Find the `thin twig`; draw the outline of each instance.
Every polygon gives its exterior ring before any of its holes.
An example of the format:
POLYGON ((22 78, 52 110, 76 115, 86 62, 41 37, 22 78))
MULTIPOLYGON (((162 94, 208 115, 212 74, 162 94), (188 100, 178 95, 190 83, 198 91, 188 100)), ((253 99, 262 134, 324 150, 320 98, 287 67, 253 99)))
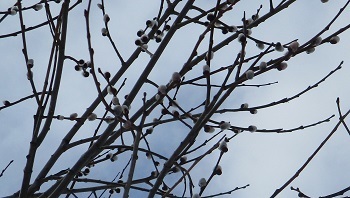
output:
POLYGON ((4 173, 7 169, 13 162, 15 160, 11 160, 5 168, 1 171, 0 176, 1 177, 2 177, 4 173))
POLYGON ((346 114, 339 118, 340 120, 335 126, 329 134, 321 143, 317 148, 306 161, 297 171, 290 179, 279 188, 275 190, 276 191, 272 194, 271 198, 275 197, 281 192, 293 181, 297 178, 300 174, 312 160, 325 144, 337 130, 340 124, 342 124, 342 121, 349 115, 350 111, 349 109, 346 114))

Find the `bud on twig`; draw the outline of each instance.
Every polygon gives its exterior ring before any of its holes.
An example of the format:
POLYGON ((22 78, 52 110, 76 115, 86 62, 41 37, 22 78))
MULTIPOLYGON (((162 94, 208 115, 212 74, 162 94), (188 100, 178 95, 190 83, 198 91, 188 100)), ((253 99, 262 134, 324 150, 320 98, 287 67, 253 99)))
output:
POLYGON ((186 162, 187 160, 187 156, 181 156, 180 159, 180 164, 182 164, 186 162))
POLYGON ((103 21, 106 23, 108 23, 110 20, 110 18, 108 14, 105 14, 103 17, 103 21))
POLYGON ((172 79, 171 77, 172 82, 177 83, 179 83, 181 80, 181 76, 178 72, 174 72, 172 75, 172 79))
POLYGON ((256 45, 260 50, 263 50, 265 46, 264 43, 260 42, 257 42, 256 45))
POLYGON ((222 173, 222 167, 219 165, 218 164, 214 171, 214 174, 219 175, 223 174, 222 173))
POLYGON ((275 46, 275 50, 281 52, 285 51, 284 50, 284 48, 280 42, 277 42, 275 46))
POLYGON ((160 85, 158 88, 158 93, 162 95, 165 95, 166 93, 166 89, 168 88, 164 85, 160 85))
POLYGON ((89 117, 88 118, 89 121, 93 121, 96 120, 97 116, 95 113, 91 113, 89 117))
POLYGON ((332 44, 336 44, 340 41, 340 37, 338 36, 335 36, 331 37, 329 42, 332 44))
POLYGON ((256 126, 252 125, 251 124, 248 128, 249 131, 252 132, 256 132, 257 128, 256 126))
POLYGON ((32 68, 34 64, 34 60, 32 59, 28 59, 27 64, 28 67, 31 68, 32 68))
POLYGON ((259 66, 259 70, 265 70, 267 67, 267 63, 263 61, 262 61, 259 66))
POLYGON ((71 120, 75 120, 78 116, 78 114, 76 113, 72 113, 71 115, 70 113, 69 119, 71 120))
POLYGON ((299 47, 299 43, 296 41, 293 42, 289 45, 288 50, 293 53, 295 53, 297 51, 299 47))
POLYGON ((201 178, 198 183, 198 186, 202 188, 206 186, 207 184, 207 182, 205 178, 201 178))
POLYGON ((152 133, 154 128, 152 127, 150 127, 146 129, 146 133, 149 134, 151 134, 152 133))
POLYGON ((203 68, 203 74, 204 76, 208 76, 210 73, 210 67, 208 65, 204 65, 203 68))
POLYGON ((248 108, 249 104, 248 106, 248 103, 243 103, 241 106, 242 109, 244 109, 248 108))
POLYGON ((220 144, 219 146, 219 150, 225 153, 226 152, 228 151, 227 143, 224 139, 220 144))
POLYGON ((8 100, 4 100, 3 103, 4 106, 9 106, 10 104, 10 102, 8 100))
POLYGON ((106 28, 102 28, 101 30, 102 36, 107 36, 108 34, 108 30, 106 28))
POLYGON ((286 62, 281 62, 277 67, 278 70, 281 71, 286 69, 287 67, 288 66, 286 62))
POLYGON ((247 70, 245 74, 246 78, 249 80, 253 79, 254 77, 254 72, 251 70, 247 70))
POLYGON ((228 122, 226 122, 222 121, 219 126, 221 130, 225 130, 230 128, 231 126, 232 125, 228 122))
POLYGON ((36 11, 38 11, 42 9, 43 7, 43 5, 39 3, 35 5, 34 4, 33 9, 36 11))

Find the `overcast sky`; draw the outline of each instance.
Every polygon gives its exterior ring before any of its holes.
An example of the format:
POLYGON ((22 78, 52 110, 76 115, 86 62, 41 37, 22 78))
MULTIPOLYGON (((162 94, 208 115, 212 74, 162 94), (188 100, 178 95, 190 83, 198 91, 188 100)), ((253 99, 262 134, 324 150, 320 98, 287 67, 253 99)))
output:
MULTIPOLYGON (((336 98, 340 98, 342 111, 346 112, 350 106, 350 94, 348 89, 350 69, 349 48, 350 35, 346 32, 340 35, 340 43, 336 45, 326 44, 319 46, 313 54, 301 54, 287 62, 289 67, 283 72, 272 71, 256 77, 248 83, 261 84, 279 81, 275 85, 260 87, 240 87, 235 90, 222 108, 237 108, 243 103, 247 103, 251 106, 258 106, 292 96, 317 82, 344 61, 343 68, 337 72, 315 89, 288 103, 261 110, 255 116, 245 112, 214 115, 215 120, 230 121, 232 125, 243 127, 255 125, 260 129, 293 128, 314 123, 327 118, 333 114, 337 115, 331 121, 308 129, 282 134, 251 133, 243 132, 229 142, 229 152, 225 154, 221 163, 224 174, 214 178, 205 195, 227 191, 250 183, 249 187, 222 197, 270 197, 276 189, 281 187, 302 165, 330 132, 338 121, 336 98)), ((285 10, 253 29, 252 36, 263 41, 287 43, 297 38, 302 45, 325 27, 347 1, 343 0, 331 0, 327 3, 323 3, 319 0, 298 1, 285 10)), ((20 189, 25 162, 33 127, 33 116, 37 110, 35 100, 31 99, 9 108, 0 111, 1 138, 0 143, 0 171, 12 160, 15 160, 0 179, 0 196, 10 195, 20 189)), ((291 186, 300 188, 303 192, 312 197, 324 196, 348 187, 349 169, 350 160, 347 156, 350 152, 349 135, 342 126, 338 130, 291 186)), ((159 1, 131 1, 121 0, 106 3, 106 11, 110 17, 110 32, 122 55, 127 59, 136 48, 134 44, 137 30, 144 28, 146 20, 151 19, 158 14, 159 1)), ((25 61, 22 52, 22 40, 20 36, 0 39, 0 100, 15 101, 32 93, 30 85, 26 77, 25 61)), ((63 78, 55 114, 68 116, 76 111, 80 116, 96 97, 96 91, 91 78, 83 78, 80 72, 74 70, 75 63, 66 59, 64 67, 63 78)), ((166 49, 149 78, 159 84, 167 84, 172 73, 180 70, 204 28, 198 25, 190 25, 178 31, 166 49)), ((91 16, 92 45, 95 51, 95 64, 113 74, 119 69, 120 63, 109 42, 100 32, 103 24, 101 11, 95 5, 99 2, 94 0, 91 16)), ((49 27, 45 27, 26 33, 29 57, 35 59, 34 79, 38 88, 42 88, 52 41, 49 31, 49 27)), ((88 59, 88 54, 83 10, 88 6, 85 0, 69 15, 69 22, 66 54, 79 59, 88 59)), ((61 139, 75 122, 55 120, 45 141, 38 151, 37 159, 33 172, 34 178, 58 146, 61 139)), ((150 137, 153 149, 167 156, 172 154, 172 149, 179 145, 180 139, 189 131, 181 124, 171 124, 157 129, 157 136, 150 137)), ((233 11, 222 18, 227 23, 238 25, 245 10, 247 16, 254 15, 260 4, 264 3, 260 16, 268 12, 268 1, 244 0, 236 5, 233 11)), ((121 97, 129 92, 149 59, 147 53, 142 53, 126 74, 126 85, 121 91, 121 97)), ((179 103, 189 109, 202 101, 205 96, 205 88, 183 88, 177 99, 179 103)), ((240 44, 236 41, 215 54, 212 65, 217 68, 230 65, 240 49, 240 44)), ((92 175, 107 180, 113 179, 121 167, 125 166, 127 159, 92 170, 92 175)), ((215 152, 192 172, 195 185, 201 177, 208 177, 220 152, 215 152)), ((64 154, 50 174, 73 165, 85 150, 87 146, 74 149, 68 154, 64 154)), ((0 36, 19 30, 18 14, 6 18, 0 25, 0 36)), ((27 27, 43 22, 46 18, 44 9, 38 12, 31 10, 24 12, 24 21, 27 27)), ((330 29, 322 35, 322 39, 349 23, 350 12, 348 7, 330 29)), ((88 122, 72 140, 76 140, 92 135, 98 123, 88 122)), ((205 10, 215 5, 215 1, 198 1, 194 3, 205 10)), ((256 55, 259 51, 252 42, 247 45, 247 56, 256 55)), ((297 193, 290 190, 290 185, 278 197, 297 197, 297 193)), ((0 11, 6 11, 14 3, 10 1, 0 1, 0 11)), ((152 96, 157 90, 147 85, 140 93, 146 91, 152 96)), ((141 172, 150 167, 138 166, 136 177, 147 175, 141 172)), ((217 31, 214 44, 226 37, 217 31)), ((198 144, 211 136, 203 133, 197 140, 198 144)), ((59 5, 52 3, 53 16, 58 13, 59 5)), ((213 76, 213 82, 221 83, 223 76, 213 76)), ((264 61, 278 57, 282 53, 275 52, 264 61)), ((105 109, 100 106, 95 112, 101 117, 105 109)), ((201 72, 203 61, 191 72, 201 72)), ((149 49, 152 53, 158 45, 150 43, 149 49)), ((200 53, 204 53, 208 45, 200 46, 200 53)), ((132 190, 131 197, 143 196, 132 190)), ((141 105, 141 97, 136 97, 136 101, 141 105)), ((193 192, 200 191, 197 184, 193 192)), ((190 12, 192 17, 197 12, 190 12)), ((121 80, 116 87, 121 85, 121 80)), ((187 1, 183 1, 180 7, 187 1)))

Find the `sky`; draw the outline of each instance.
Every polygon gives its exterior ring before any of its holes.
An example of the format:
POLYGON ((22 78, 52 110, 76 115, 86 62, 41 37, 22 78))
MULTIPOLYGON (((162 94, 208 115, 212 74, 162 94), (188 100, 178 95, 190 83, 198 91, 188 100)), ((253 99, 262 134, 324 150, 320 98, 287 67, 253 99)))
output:
MULTIPOLYGON (((328 43, 319 46, 313 54, 301 54, 288 61, 288 68, 283 71, 271 71, 258 76, 245 84, 264 84, 279 81, 275 85, 258 87, 238 87, 220 108, 238 108, 242 103, 247 103, 251 106, 257 106, 276 101, 286 97, 291 97, 322 79, 344 61, 343 67, 316 88, 288 103, 260 110, 254 116, 247 112, 215 114, 212 119, 228 121, 233 125, 245 128, 250 125, 256 125, 258 129, 293 128, 314 123, 336 114, 331 121, 314 127, 289 133, 251 133, 246 131, 238 135, 228 143, 229 152, 224 155, 220 164, 223 169, 223 174, 213 179, 204 195, 216 194, 249 184, 249 187, 221 197, 270 197, 276 189, 281 187, 303 164, 331 131, 338 122, 336 99, 340 98, 342 113, 346 112, 350 105, 350 96, 347 89, 350 60, 348 54, 349 32, 340 34, 340 42, 334 46, 328 43)), ((297 192, 289 190, 291 186, 298 187, 307 195, 313 197, 324 196, 341 190, 349 186, 348 181, 350 172, 348 166, 350 160, 346 156, 350 153, 349 135, 342 125, 300 175, 278 197, 297 197, 297 192)), ((302 44, 310 39, 328 24, 346 2, 342 0, 323 3, 319 0, 298 1, 282 12, 271 18, 252 30, 252 36, 263 41, 287 43, 296 39, 302 44)), ((0 178, 0 197, 10 195, 19 190, 33 126, 33 116, 36 111, 35 100, 31 99, 0 111, 1 138, 0 143, 0 171, 11 161, 15 160, 0 178)), ((1 38, 1 36, 19 30, 20 26, 17 15, 7 17, 0 24, 0 100, 15 101, 33 93, 26 77, 26 70, 22 47, 22 40, 20 36, 1 38)), ((137 37, 136 32, 145 26, 145 21, 157 15, 160 1, 123 1, 106 2, 106 11, 112 19, 109 23, 110 33, 122 55, 127 59, 137 47, 134 42, 137 37)), ((63 76, 55 115, 68 116, 75 111, 80 116, 96 97, 96 89, 91 78, 83 78, 80 72, 74 70, 75 63, 66 59, 64 66, 63 76)), ((179 71, 191 52, 199 35, 205 30, 201 25, 189 25, 177 31, 148 78, 158 84, 166 84, 174 71, 179 71)), ((95 53, 95 64, 114 75, 120 67, 120 63, 109 42, 100 32, 104 26, 101 12, 96 5, 100 1, 92 1, 91 24, 92 43, 95 53)), ((52 40, 47 26, 26 33, 29 57, 34 59, 34 81, 39 89, 43 84, 52 40)), ((86 0, 70 13, 66 54, 79 59, 88 59, 88 54, 83 10, 88 6, 86 0)), ((153 149, 167 156, 172 155, 172 149, 176 148, 189 130, 177 122, 156 129, 155 134, 149 137, 153 149)), ((33 172, 34 178, 59 145, 60 141, 75 122, 54 120, 48 135, 38 152, 33 172)), ((261 16, 268 12, 268 0, 260 1, 247 0, 239 2, 232 11, 223 17, 223 21, 239 26, 244 10, 247 16, 253 15, 262 3, 261 16)), ((127 153, 114 163, 103 163, 91 171, 91 177, 112 180, 128 160, 127 153)), ((176 99, 184 108, 189 109, 202 101, 205 96, 205 89, 192 86, 183 88, 176 99)), ((128 94, 150 57, 143 52, 126 73, 126 84, 121 90, 120 96, 128 94)), ((215 68, 230 65, 240 49, 240 45, 236 40, 216 53, 211 63, 215 68)), ((200 189, 196 184, 201 177, 208 177, 220 154, 216 150, 193 170, 192 177, 196 187, 192 190, 197 193, 200 189)), ((62 156, 49 175, 71 166, 86 150, 86 146, 73 149, 62 156)), ((46 18, 44 9, 37 12, 29 10, 24 13, 24 21, 27 27, 43 22, 46 18)), ((324 38, 348 24, 349 8, 347 8, 330 29, 320 37, 324 38)), ((98 123, 94 122, 87 122, 73 139, 73 141, 92 135, 98 123)), ((137 166, 136 177, 142 177, 152 170, 150 166, 142 164, 137 166)), ((203 60, 187 75, 186 79, 196 76, 202 72, 203 60)), ((253 42, 248 42, 246 55, 251 56, 260 52, 253 42)), ((215 1, 198 1, 194 4, 206 10, 214 6, 215 1)), ((131 114, 142 104, 141 95, 136 97, 131 109, 131 114)), ((153 96, 158 90, 151 86, 144 86, 140 93, 146 92, 153 96)), ((6 11, 14 2, 8 1, 0 1, 0 11, 6 11)), ((199 144, 213 135, 202 132, 196 142, 199 144)), ((52 15, 57 15, 61 4, 51 3, 52 15)), ((215 34, 214 45, 226 37, 218 31, 215 34)), ((199 52, 204 53, 208 46, 208 36, 199 48, 199 52)), ((274 52, 263 60, 280 57, 284 52, 274 52)), ((212 77, 212 82, 222 83, 223 76, 219 74, 212 77)), ((158 45, 153 42, 149 44, 149 51, 154 52, 158 45)), ((95 111, 100 117, 105 111, 101 105, 95 111)), ((131 191, 130 197, 143 197, 139 192, 131 191)), ((188 15, 193 16, 198 12, 191 11, 188 15)), ((115 85, 120 88, 123 79, 115 85)), ((186 1, 182 1, 178 7, 182 7, 186 1)), ((25 2, 26 7, 34 2, 25 2)), ((233 134, 227 131, 228 137, 233 134)))

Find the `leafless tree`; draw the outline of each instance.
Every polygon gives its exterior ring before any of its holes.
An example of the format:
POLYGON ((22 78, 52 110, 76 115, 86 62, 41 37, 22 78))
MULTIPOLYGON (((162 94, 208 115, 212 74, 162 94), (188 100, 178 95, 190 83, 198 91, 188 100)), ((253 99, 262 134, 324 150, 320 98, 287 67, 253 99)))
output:
MULTIPOLYGON (((117 24, 124 20, 131 20, 134 14, 132 8, 138 6, 135 1, 119 2, 130 5, 129 16, 120 16, 103 0, 43 0, 36 2, 18 0, 7 7, 2 1, 0 27, 5 30, 7 21, 19 23, 13 31, 10 26, 8 33, 1 32, 1 40, 14 39, 21 42, 21 46, 15 45, 6 47, 21 53, 20 65, 2 65, 26 73, 31 93, 15 100, 4 99, 0 114, 5 114, 23 103, 30 101, 35 110, 31 129, 24 131, 31 136, 25 140, 28 151, 23 166, 23 175, 18 169, 15 176, 23 178, 18 190, 8 197, 87 197, 111 197, 118 193, 126 197, 218 197, 233 194, 237 191, 252 190, 248 183, 212 194, 208 189, 217 182, 213 179, 226 172, 222 170, 223 158, 234 157, 229 149, 229 144, 243 133, 288 133, 304 130, 328 122, 334 115, 306 124, 289 129, 276 128, 266 129, 253 125, 244 126, 240 123, 223 115, 250 113, 253 117, 258 111, 274 107, 300 98, 323 83, 343 66, 343 62, 330 66, 328 74, 311 86, 305 85, 305 89, 276 101, 253 106, 243 103, 226 106, 224 102, 232 101, 242 89, 257 88, 262 89, 279 84, 275 79, 265 83, 257 83, 253 79, 273 72, 285 70, 292 59, 314 52, 316 48, 327 45, 330 49, 337 48, 330 45, 338 43, 343 32, 347 31, 350 25, 346 24, 334 31, 331 27, 346 10, 350 1, 344 1, 344 4, 324 28, 304 42, 294 39, 283 44, 276 35, 275 41, 265 40, 254 34, 256 28, 288 9, 297 0, 258 1, 260 6, 242 11, 235 8, 247 2, 238 0, 197 1, 165 0, 154 1, 160 5, 151 13, 153 17, 141 21, 143 25, 138 31, 128 32, 117 24), (174 47, 173 39, 181 30, 195 35, 195 45, 185 45, 185 49, 174 47), (79 100, 73 101, 60 97, 61 91, 73 86, 76 81, 81 87, 79 100), (91 103, 76 113, 61 116, 58 104, 69 103, 71 108, 87 100, 91 103), (119 34, 131 34, 137 39, 129 41, 133 50, 130 55, 121 47, 119 34), (41 32, 49 35, 51 40, 41 44, 34 43, 32 39, 40 39, 41 32), (35 48, 45 48, 48 57, 33 56, 35 48), (183 62, 160 61, 167 53, 183 62), (34 17, 39 12, 43 22, 33 24, 30 17, 34 17), (78 46, 72 46, 70 38, 83 38, 78 46), (55 145, 53 153, 45 152, 44 145, 55 145), (53 143, 49 136, 58 133, 63 134, 53 143), (48 160, 42 161, 37 157, 39 152, 46 154, 48 160), (201 176, 192 174, 197 168, 206 173, 201 176), (79 31, 69 31, 72 26, 85 26, 79 31), (106 179, 98 176, 105 171, 112 177, 106 179), (164 66, 173 74, 169 76, 163 75, 164 66), (86 91, 96 99, 85 98, 86 91), (239 17, 239 22, 232 20, 232 16, 239 17)), ((342 124, 350 134, 344 119, 350 111, 342 112, 339 97, 337 103, 339 121, 326 138, 298 170, 279 188, 270 194, 275 197, 288 187, 300 197, 309 197, 297 187, 290 186, 342 124)), ((17 159, 13 158, 3 169, 0 176, 3 181, 17 159)), ((350 191, 348 187, 323 197, 335 197, 350 191)), ((5 50, 0 56, 8 56, 5 50)), ((320 4, 328 1, 320 0, 320 4)), ((6 155, 2 150, 1 156, 6 155)))

